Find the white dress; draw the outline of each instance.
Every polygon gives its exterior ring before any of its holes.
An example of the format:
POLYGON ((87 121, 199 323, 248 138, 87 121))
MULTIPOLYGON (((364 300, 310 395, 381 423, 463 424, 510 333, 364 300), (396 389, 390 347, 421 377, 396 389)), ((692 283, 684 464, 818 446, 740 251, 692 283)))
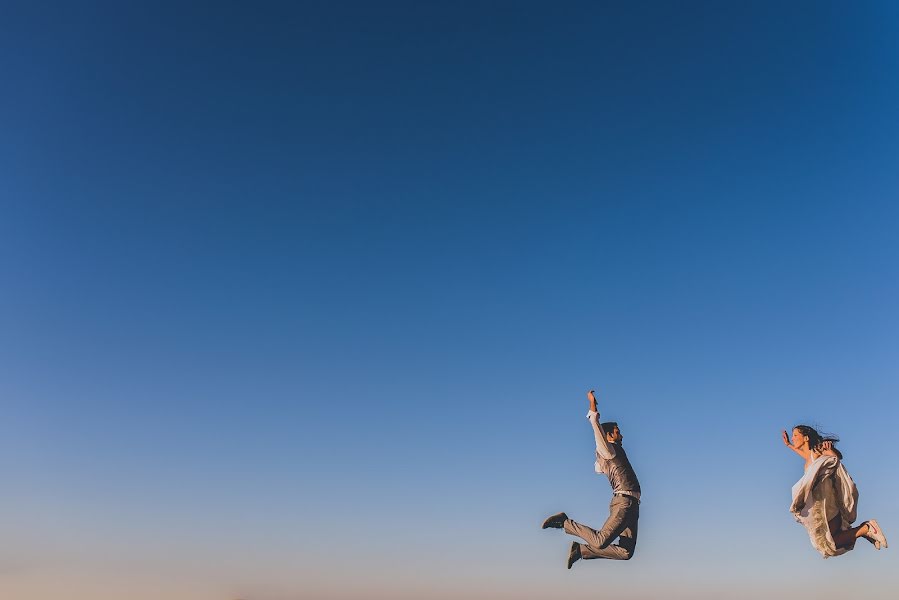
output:
POLYGON ((809 465, 804 475, 792 488, 792 501, 790 509, 797 521, 807 529, 813 547, 825 558, 841 555, 853 548, 854 544, 848 547, 836 548, 827 522, 839 515, 841 519, 841 530, 850 529, 857 516, 858 491, 848 472, 836 456, 820 456, 809 465))

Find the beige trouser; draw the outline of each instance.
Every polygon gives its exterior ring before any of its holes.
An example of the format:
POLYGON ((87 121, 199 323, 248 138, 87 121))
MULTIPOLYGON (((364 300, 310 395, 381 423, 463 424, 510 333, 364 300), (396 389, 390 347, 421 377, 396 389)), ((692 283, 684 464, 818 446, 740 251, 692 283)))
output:
POLYGON ((580 544, 581 557, 585 559, 602 558, 620 560, 629 560, 634 554, 637 536, 637 527, 639 515, 639 501, 633 497, 622 495, 613 495, 609 509, 609 516, 602 528, 598 531, 569 519, 565 521, 563 526, 566 533, 582 538, 587 544, 580 544), (617 545, 610 543, 619 538, 617 545))

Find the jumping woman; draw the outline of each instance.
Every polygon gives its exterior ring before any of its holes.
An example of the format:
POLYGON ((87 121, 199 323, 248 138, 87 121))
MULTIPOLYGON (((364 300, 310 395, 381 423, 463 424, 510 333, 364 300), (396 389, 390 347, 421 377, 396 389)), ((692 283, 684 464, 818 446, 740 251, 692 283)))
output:
POLYGON ((784 444, 805 460, 805 474, 793 487, 791 511, 798 522, 807 529, 813 547, 825 558, 841 555, 854 548, 857 539, 863 537, 872 543, 877 550, 887 547, 887 541, 877 522, 872 519, 856 527, 851 526, 857 517, 858 490, 842 463, 842 455, 834 445, 839 439, 831 437, 824 437, 813 428, 805 425, 796 425, 790 437, 785 430, 783 436, 784 444))

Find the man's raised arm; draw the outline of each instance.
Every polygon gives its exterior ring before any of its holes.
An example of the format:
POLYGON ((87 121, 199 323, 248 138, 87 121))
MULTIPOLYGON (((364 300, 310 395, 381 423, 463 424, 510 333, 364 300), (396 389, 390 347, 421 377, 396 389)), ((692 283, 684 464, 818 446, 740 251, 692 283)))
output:
POLYGON ((607 441, 606 435, 599 422, 599 415, 597 408, 595 395, 593 389, 587 393, 590 406, 587 417, 590 422, 593 429, 596 445, 596 451, 602 458, 607 460, 615 457, 615 449, 607 441))

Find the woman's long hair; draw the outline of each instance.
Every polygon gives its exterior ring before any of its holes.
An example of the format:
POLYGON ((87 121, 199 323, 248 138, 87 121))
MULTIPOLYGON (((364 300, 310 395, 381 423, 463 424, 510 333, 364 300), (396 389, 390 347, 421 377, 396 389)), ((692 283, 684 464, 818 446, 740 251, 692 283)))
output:
POLYGON ((802 435, 809 437, 809 446, 810 450, 820 453, 822 449, 821 446, 826 442, 831 442, 833 450, 842 461, 842 454, 834 445, 839 441, 839 437, 831 434, 821 434, 813 427, 806 425, 796 425, 794 429, 799 430, 802 435))

